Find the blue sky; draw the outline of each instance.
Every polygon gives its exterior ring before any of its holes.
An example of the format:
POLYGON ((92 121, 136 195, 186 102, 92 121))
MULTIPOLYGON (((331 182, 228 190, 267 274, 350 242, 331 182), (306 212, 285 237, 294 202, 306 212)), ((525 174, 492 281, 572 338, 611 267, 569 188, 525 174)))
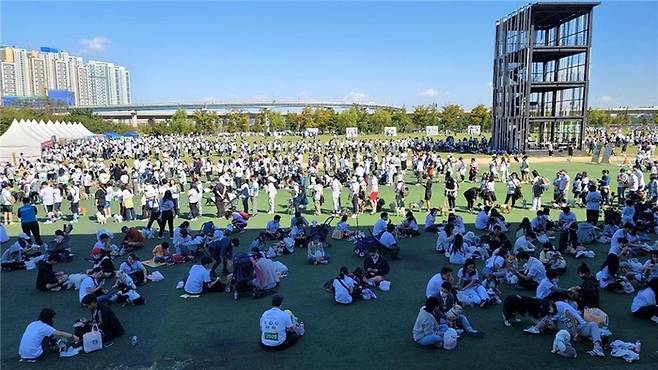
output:
MULTIPOLYGON (((109 61, 126 66, 131 71, 133 99, 135 103, 246 100, 308 100, 359 101, 411 106, 432 103, 457 103, 469 108, 480 103, 490 105, 495 20, 525 4, 517 1, 463 2, 210 2, 96 2, 17 2, 3 0, 0 4, 0 43, 26 48, 55 47, 91 59, 109 61)), ((597 107, 658 105, 658 2, 609 2, 605 1, 595 9, 591 74, 590 105, 597 107)))

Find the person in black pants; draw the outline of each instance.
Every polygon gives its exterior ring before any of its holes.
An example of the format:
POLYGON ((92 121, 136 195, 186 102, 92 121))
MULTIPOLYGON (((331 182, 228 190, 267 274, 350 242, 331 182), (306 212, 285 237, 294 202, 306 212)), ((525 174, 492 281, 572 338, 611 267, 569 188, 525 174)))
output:
POLYGON ((158 220, 159 226, 159 238, 162 238, 165 227, 167 224, 169 231, 169 237, 173 239, 173 225, 175 205, 171 192, 167 190, 164 195, 160 204, 160 216, 158 220))
POLYGON ((17 214, 21 221, 21 227, 24 233, 25 233, 29 236, 34 236, 35 243, 39 245, 44 245, 40 235, 39 225, 37 219, 37 208, 31 202, 30 197, 24 197, 23 200, 23 205, 18 210, 17 214))
POLYGON ((448 207, 452 213, 453 211, 454 213, 455 205, 456 193, 458 189, 458 186, 452 177, 448 172, 445 179, 445 192, 447 199, 448 203, 448 207))

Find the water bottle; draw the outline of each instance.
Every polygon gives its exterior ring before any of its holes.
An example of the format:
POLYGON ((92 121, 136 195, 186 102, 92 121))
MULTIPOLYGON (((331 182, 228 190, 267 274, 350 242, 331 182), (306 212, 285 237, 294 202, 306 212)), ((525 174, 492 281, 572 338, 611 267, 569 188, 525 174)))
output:
POLYGON ((138 337, 136 336, 132 336, 131 340, 131 344, 133 347, 137 345, 138 343, 138 337))

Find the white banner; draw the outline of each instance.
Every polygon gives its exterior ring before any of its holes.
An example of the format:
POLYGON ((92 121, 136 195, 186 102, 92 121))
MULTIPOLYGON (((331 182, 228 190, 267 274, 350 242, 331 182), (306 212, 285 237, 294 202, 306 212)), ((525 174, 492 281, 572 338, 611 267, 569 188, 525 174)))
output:
POLYGON ((358 128, 354 127, 349 127, 347 128, 346 129, 346 137, 348 138, 352 138, 357 137, 358 133, 358 128))
POLYGON ((387 136, 397 136, 397 128, 395 127, 384 127, 384 135, 387 136))
POLYGON ((319 134, 319 129, 317 128, 306 128, 305 133, 307 137, 316 136, 320 135, 319 134))
POLYGON ((467 132, 469 135, 473 135, 477 136, 480 135, 481 131, 481 126, 479 125, 469 125, 467 128, 467 132))
POLYGON ((426 126, 426 135, 429 136, 436 136, 439 134, 439 130, 438 126, 426 126))

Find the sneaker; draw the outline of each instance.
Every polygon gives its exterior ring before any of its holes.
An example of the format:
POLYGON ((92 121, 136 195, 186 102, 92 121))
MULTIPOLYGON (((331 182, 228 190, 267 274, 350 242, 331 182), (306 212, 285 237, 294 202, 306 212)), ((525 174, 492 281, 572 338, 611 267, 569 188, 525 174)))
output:
POLYGON ((658 324, 658 316, 652 316, 651 318, 651 322, 652 321, 658 324))
POLYGON ((507 320, 507 319, 503 313, 502 318, 503 316, 503 322, 506 327, 511 327, 511 322, 507 320))
POLYGON ((109 341, 105 343, 104 342, 103 347, 111 347, 114 343, 113 341, 109 341))
POLYGON ((466 335, 470 337, 483 338, 485 334, 485 333, 475 330, 469 330, 471 331, 467 331, 466 335))
POLYGON ((537 327, 533 326, 530 327, 523 330, 523 331, 530 334, 539 334, 541 333, 539 329, 537 327))
POLYGON ((595 346, 592 350, 587 352, 590 356, 597 357, 605 357, 605 354, 600 346, 595 346))

